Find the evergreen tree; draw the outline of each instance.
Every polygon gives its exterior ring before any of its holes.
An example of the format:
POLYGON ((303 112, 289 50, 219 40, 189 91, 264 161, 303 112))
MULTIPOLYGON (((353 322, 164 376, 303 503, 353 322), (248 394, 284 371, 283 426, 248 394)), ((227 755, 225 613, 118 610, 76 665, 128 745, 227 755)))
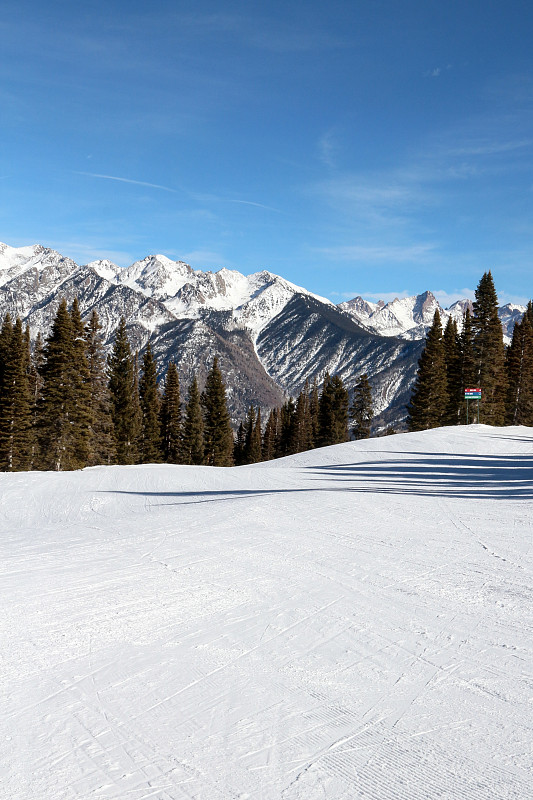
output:
POLYGON ((367 374, 363 373, 359 378, 355 386, 352 404, 350 408, 350 416, 352 423, 352 432, 356 440, 366 439, 370 437, 373 417, 373 406, 371 389, 367 374))
POLYGON ((315 376, 311 390, 309 402, 309 409, 311 432, 311 447, 316 448, 319 436, 319 393, 317 380, 315 376))
POLYGON ((10 346, 13 333, 13 326, 11 317, 8 312, 5 316, 0 332, 0 393, 2 390, 4 370, 6 361, 9 357, 10 346))
POLYGON ((32 421, 32 400, 29 388, 27 346, 20 319, 17 320, 11 332, 9 350, 3 354, 3 368, 2 385, 0 393, 0 469, 7 471, 19 471, 29 469, 31 464, 33 438, 32 421))
POLYGON ((482 276, 475 293, 474 312, 472 323, 474 334, 474 353, 476 361, 476 385, 482 388, 481 411, 481 422, 493 425, 503 425, 505 421, 505 404, 507 392, 505 368, 505 352, 502 328, 498 315, 498 300, 490 270, 482 276))
POLYGON ((144 354, 142 368, 142 375, 139 386, 139 392, 142 415, 140 446, 141 463, 155 463, 161 461, 160 416, 160 400, 157 382, 157 368, 151 349, 150 342, 148 342, 144 354))
POLYGON ((70 312, 72 327, 72 353, 73 357, 71 373, 71 390, 76 399, 76 409, 74 422, 77 452, 77 460, 80 466, 85 466, 89 463, 92 416, 91 409, 91 398, 90 375, 87 354, 87 343, 84 326, 77 299, 75 297, 70 312))
POLYGON ((249 464, 256 463, 262 460, 261 431, 261 419, 260 410, 259 408, 256 415, 253 405, 251 404, 247 417, 245 432, 244 463, 249 464))
POLYGON ((137 462, 137 441, 139 433, 138 418, 138 406, 136 398, 136 377, 134 373, 134 363, 127 335, 125 320, 123 316, 119 322, 112 353, 108 359, 109 385, 111 400, 113 430, 116 452, 116 459, 118 464, 133 464, 137 462))
POLYGON ((112 464, 115 460, 115 442, 113 428, 111 395, 109 389, 106 367, 107 363, 102 339, 100 333, 101 327, 97 313, 94 309, 86 328, 86 335, 87 358, 89 373, 91 424, 90 429, 90 448, 89 465, 112 464))
POLYGON ((57 470, 79 469, 87 465, 88 443, 89 435, 85 388, 83 384, 83 362, 81 358, 82 352, 77 343, 71 317, 67 309, 67 302, 63 299, 60 304, 45 349, 45 361, 42 368, 42 377, 43 381, 37 419, 41 468, 57 470))
POLYGON ((466 424, 467 414, 466 402, 464 399, 464 389, 472 387, 476 387, 476 362, 474 348, 474 334, 472 324, 472 317, 467 306, 463 319, 463 324, 461 333, 459 337, 460 363, 460 410, 459 414, 460 424, 466 424))
POLYGON ((279 411, 279 425, 278 448, 276 453, 276 457, 280 457, 292 454, 292 446, 294 441, 294 437, 293 433, 295 421, 296 407, 295 403, 292 397, 289 398, 279 411))
POLYGON ((231 466, 233 462, 233 435, 226 403, 226 394, 225 387, 218 364, 218 358, 215 357, 212 367, 208 374, 204 392, 202 396, 202 403, 204 411, 204 459, 206 464, 212 466, 231 466))
MULTIPOLYGON (((506 367, 508 384, 506 414, 506 423, 513 425, 519 424, 528 425, 533 425, 533 325, 531 320, 533 315, 526 312, 522 320, 516 323, 514 327, 511 345, 507 348, 506 357, 506 367)), ((532 306, 531 301, 528 305, 529 310, 532 306)))
POLYGON ((297 453, 306 451, 314 447, 313 430, 313 424, 311 414, 308 382, 306 381, 304 388, 298 396, 291 434, 290 449, 291 453, 297 453))
POLYGON ((279 410, 275 408, 270 411, 270 412, 263 436, 262 447, 262 458, 266 461, 271 460, 275 458, 279 448, 279 410))
POLYGON ((447 405, 447 399, 446 370, 440 313, 436 310, 431 328, 428 332, 424 349, 418 363, 418 370, 408 408, 408 429, 413 432, 442 426, 447 405))
POLYGON ((185 464, 200 465, 204 463, 204 427, 198 385, 196 377, 194 377, 189 387, 188 394, 188 398, 185 410, 185 417, 183 429, 183 456, 185 464))
POLYGON ((40 462, 38 430, 38 420, 43 383, 42 372, 45 361, 44 346, 40 332, 37 335, 33 351, 30 357, 29 376, 29 385, 31 400, 32 428, 33 433, 32 438, 32 448, 31 467, 38 467, 40 462))
POLYGON ((246 429, 242 421, 241 421, 238 428, 234 444, 234 462, 236 466, 244 465, 246 462, 245 454, 246 442, 246 429))
POLYGON ((161 405, 161 435, 163 446, 163 457, 166 462, 177 464, 182 463, 183 456, 182 451, 182 422, 180 388, 178 372, 174 362, 170 362, 167 371, 164 393, 161 405))
POLYGON ((461 352, 460 343, 456 320, 449 316, 443 335, 443 340, 444 356, 446 368, 447 400, 446 409, 443 418, 443 425, 455 425, 459 424, 459 419, 461 404, 464 397, 464 389, 462 394, 461 375, 461 352))
POLYGON ((319 446, 328 446, 348 441, 349 437, 348 428, 348 409, 349 405, 348 392, 345 388, 341 377, 337 375, 331 376, 326 372, 319 404, 319 446))

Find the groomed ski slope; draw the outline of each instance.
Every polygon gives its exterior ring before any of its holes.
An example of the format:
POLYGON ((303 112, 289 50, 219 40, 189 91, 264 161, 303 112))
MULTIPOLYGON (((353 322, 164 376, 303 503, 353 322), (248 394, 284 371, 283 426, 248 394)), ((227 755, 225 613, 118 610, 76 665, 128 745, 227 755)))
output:
POLYGON ((393 436, 318 450, 265 464, 229 469, 159 466, 94 468, 75 473, 1 474, 1 537, 0 796, 12 800, 245 800, 382 800, 531 798, 532 794, 532 569, 533 429, 475 426, 393 436))

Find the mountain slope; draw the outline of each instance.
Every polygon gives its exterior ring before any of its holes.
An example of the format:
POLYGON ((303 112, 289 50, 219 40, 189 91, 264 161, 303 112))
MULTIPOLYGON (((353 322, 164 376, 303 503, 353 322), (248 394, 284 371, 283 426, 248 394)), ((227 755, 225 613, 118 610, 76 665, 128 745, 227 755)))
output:
POLYGON ((524 800, 530 795, 531 767, 530 665, 533 659, 531 515, 533 473, 531 429, 475 426, 401 435, 325 448, 266 464, 230 469, 174 466, 98 467, 72 473, 0 474, 0 529, 2 585, 0 604, 2 734, 0 744, 4 797, 20 800, 118 800, 123 798, 308 800, 468 798, 472 800, 524 800))
MULTIPOLYGON (((133 349, 141 351, 149 339, 163 369, 171 358, 176 361, 184 388, 196 371, 201 382, 217 353, 228 388, 229 403, 235 423, 252 403, 266 409, 283 402, 287 394, 297 394, 308 380, 322 380, 325 371, 340 373, 351 390, 361 372, 368 372, 374 393, 378 427, 401 426, 424 337, 438 304, 431 292, 386 303, 369 303, 360 297, 336 307, 332 303, 266 270, 246 276, 234 270, 201 271, 162 255, 149 256, 124 269, 105 259, 80 266, 54 250, 38 245, 16 248, 0 244, 0 318, 8 312, 30 325, 32 336, 48 334, 61 297, 71 302, 77 296, 85 319, 94 308, 100 317, 106 346, 110 349, 120 317, 125 316, 133 349)), ((520 306, 503 306, 500 314, 508 335, 523 311, 520 306)), ((467 299, 441 311, 444 322, 449 314, 461 321, 467 299)))

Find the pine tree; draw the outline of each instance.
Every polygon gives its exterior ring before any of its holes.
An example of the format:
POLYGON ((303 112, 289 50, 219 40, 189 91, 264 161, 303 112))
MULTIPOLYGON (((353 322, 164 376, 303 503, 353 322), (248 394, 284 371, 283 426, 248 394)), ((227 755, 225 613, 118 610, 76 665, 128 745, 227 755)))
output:
POLYGON ((11 317, 8 312, 5 316, 0 332, 0 393, 3 382, 3 377, 6 360, 8 359, 12 335, 13 335, 13 326, 11 317))
POLYGON ((464 389, 472 387, 476 387, 476 362, 474 348, 474 334, 472 326, 472 318, 468 306, 464 313, 462 330, 459 336, 460 366, 460 409, 459 414, 460 424, 466 424, 467 416, 467 404, 464 398, 464 389))
POLYGON ((91 423, 90 428, 90 446, 89 465, 113 464, 116 456, 112 414, 112 406, 106 369, 107 363, 102 339, 100 333, 101 327, 97 313, 94 309, 86 328, 86 334, 87 358, 89 373, 91 423))
POLYGON ((505 352, 502 328, 498 315, 498 300, 490 270, 482 276, 475 293, 474 312, 472 323, 474 334, 474 351, 476 362, 476 385, 482 388, 481 411, 481 422, 493 425, 503 425, 505 421, 505 404, 507 393, 505 366, 505 352))
POLYGON ((241 420, 237 431, 234 443, 234 462, 236 466, 240 466, 246 463, 245 453, 246 443, 246 428, 241 420))
POLYGON ((370 437, 373 417, 373 406, 371 389, 367 374, 363 373, 359 378, 355 386, 352 404, 349 411, 352 424, 352 432, 356 440, 366 439, 370 437))
POLYGON ((275 458, 279 448, 279 410, 275 408, 270 411, 270 412, 263 436, 262 447, 262 458, 266 461, 271 460, 275 458))
POLYGON ((67 302, 63 299, 60 304, 45 349, 45 361, 42 368, 43 383, 38 408, 38 416, 37 420, 41 468, 57 470, 79 469, 86 466, 88 451, 88 418, 85 389, 83 385, 83 363, 81 359, 81 351, 76 340, 71 317, 67 309, 67 302))
POLYGON ((446 368, 447 398, 447 402, 443 420, 444 425, 458 425, 462 398, 461 371, 461 354, 460 343, 456 320, 449 316, 443 335, 443 340, 444 356, 446 368))
POLYGON ((319 393, 317 380, 315 376, 311 390, 309 402, 309 409, 311 432, 310 434, 311 438, 311 447, 316 448, 319 436, 319 393))
MULTIPOLYGON (((533 334, 533 310, 531 314, 525 313, 521 321, 517 322, 514 327, 511 345, 507 348, 506 357, 506 366, 508 386, 506 412, 506 423, 512 425, 533 425, 533 334)), ((531 300, 527 309, 532 309, 531 300)))
POLYGON ((293 431, 295 422, 296 406, 292 396, 288 399, 279 410, 279 418, 278 422, 279 426, 278 446, 276 454, 276 458, 292 454, 292 446, 294 439, 293 431))
POLYGON ((418 363, 418 370, 408 408, 408 429, 413 432, 442 426, 447 405, 446 370, 440 313, 436 310, 431 328, 428 332, 424 349, 418 363))
POLYGON ((166 462, 176 464, 182 463, 183 458, 182 449, 182 427, 181 404, 179 377, 174 362, 170 362, 168 366, 163 397, 161 404, 161 435, 163 451, 163 457, 166 462))
POLYGON ((218 364, 218 360, 215 356, 212 367, 208 374, 202 400, 204 412, 204 445, 205 449, 204 458, 206 464, 212 466, 231 466, 233 462, 233 435, 226 403, 226 394, 225 387, 218 364))
POLYGON ((136 377, 134 373, 134 363, 127 335, 125 320, 122 316, 118 327, 112 353, 108 359, 109 385, 111 399, 113 430, 116 452, 116 459, 118 464, 131 464, 136 463, 138 454, 137 449, 137 441, 139 433, 138 420, 138 405, 136 399, 136 377))
POLYGON ((336 375, 331 376, 326 372, 319 404, 319 446, 328 446, 348 441, 349 437, 348 428, 348 411, 349 403, 347 391, 340 376, 336 375))
POLYGON ((294 453, 303 452, 313 448, 314 444, 313 433, 313 426, 310 407, 309 386, 306 380, 304 388, 298 396, 291 434, 290 451, 294 453))
POLYGON ((161 460, 160 415, 160 398, 157 383, 157 368, 151 349, 150 342, 148 342, 144 354, 142 368, 142 375, 139 386, 139 392, 142 415, 140 446, 140 457, 142 463, 155 463, 161 460))
POLYGON ((256 415, 253 405, 251 405, 247 416, 245 430, 244 464, 252 464, 261 461, 262 456, 261 437, 261 419, 260 410, 259 408, 256 415))
POLYGON ((72 327, 72 353, 73 357, 71 373, 71 391, 76 398, 76 407, 73 422, 73 439, 75 436, 76 460, 80 467, 85 466, 89 463, 92 415, 91 410, 91 391, 89 366, 87 356, 87 344, 85 328, 82 320, 77 299, 75 297, 70 312, 72 327))
POLYGON ((200 394, 196 377, 194 377, 189 387, 188 394, 188 398, 185 410, 185 417, 183 429, 183 456, 185 464, 200 465, 204 463, 204 428, 200 398, 200 394))
POLYGON ((0 396, 0 469, 7 471, 29 470, 31 463, 33 439, 32 421, 32 400, 29 387, 27 346, 20 319, 17 319, 11 332, 9 350, 3 354, 3 372, 0 396))

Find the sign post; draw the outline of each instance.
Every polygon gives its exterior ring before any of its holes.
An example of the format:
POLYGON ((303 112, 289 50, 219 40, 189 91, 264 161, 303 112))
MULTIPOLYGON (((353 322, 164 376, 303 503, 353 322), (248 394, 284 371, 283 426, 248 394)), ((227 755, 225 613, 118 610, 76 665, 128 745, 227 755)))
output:
POLYGON ((479 425, 479 401, 481 397, 481 388, 465 388, 464 393, 466 403, 467 407, 467 426, 469 423, 469 401, 473 399, 477 399, 477 422, 479 425))

